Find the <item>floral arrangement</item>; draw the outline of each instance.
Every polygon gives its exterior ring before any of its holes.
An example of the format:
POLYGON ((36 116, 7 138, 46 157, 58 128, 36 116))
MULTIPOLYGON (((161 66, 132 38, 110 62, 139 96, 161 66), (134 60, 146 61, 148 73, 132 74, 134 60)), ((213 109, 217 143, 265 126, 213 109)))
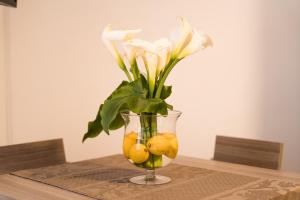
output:
MULTIPOLYGON (((121 116, 122 111, 130 111, 137 114, 158 114, 165 115, 174 108, 165 101, 171 94, 172 90, 172 86, 166 86, 165 82, 168 76, 176 64, 184 58, 202 49, 212 46, 212 41, 209 36, 194 29, 185 18, 180 17, 180 28, 171 34, 170 39, 164 38, 151 42, 137 38, 136 35, 142 31, 140 29, 132 30, 112 30, 111 25, 106 26, 102 34, 102 39, 104 43, 116 60, 120 68, 125 74, 128 80, 124 80, 100 106, 95 120, 88 123, 88 129, 83 138, 83 142, 88 138, 93 138, 99 135, 104 130, 108 135, 110 130, 115 130, 123 126, 124 122, 121 116)), ((154 129, 156 125, 154 120, 150 122, 144 122, 143 126, 147 125, 154 129)))

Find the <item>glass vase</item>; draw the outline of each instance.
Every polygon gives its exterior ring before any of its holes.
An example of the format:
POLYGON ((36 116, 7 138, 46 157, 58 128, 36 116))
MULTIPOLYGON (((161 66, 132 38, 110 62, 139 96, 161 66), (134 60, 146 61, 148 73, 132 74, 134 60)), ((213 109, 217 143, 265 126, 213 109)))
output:
POLYGON ((164 167, 171 163, 172 160, 176 157, 178 150, 178 141, 176 135, 176 124, 177 120, 182 113, 178 111, 169 111, 167 115, 152 114, 150 113, 136 114, 129 112, 123 112, 121 115, 125 123, 125 129, 123 143, 123 155, 127 158, 129 162, 138 167, 145 169, 145 175, 134 177, 130 179, 131 183, 153 185, 167 183, 171 181, 171 178, 156 174, 155 171, 158 168, 164 167))

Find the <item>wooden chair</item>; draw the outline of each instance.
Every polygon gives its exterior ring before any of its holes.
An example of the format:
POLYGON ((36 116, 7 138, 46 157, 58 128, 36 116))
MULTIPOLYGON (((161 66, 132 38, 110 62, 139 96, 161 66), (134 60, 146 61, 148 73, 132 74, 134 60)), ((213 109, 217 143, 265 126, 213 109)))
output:
POLYGON ((242 164, 259 167, 273 169, 280 169, 281 165, 282 158, 283 152, 283 144, 281 143, 257 140, 238 138, 222 136, 217 136, 216 139, 215 149, 214 156, 214 160, 223 161, 233 163, 242 164))
POLYGON ((27 143, 12 145, 4 146, 0 146, 0 174, 3 174, 24 169, 37 168, 52 165, 61 164, 66 162, 63 141, 62 139, 55 139, 51 140, 27 143))

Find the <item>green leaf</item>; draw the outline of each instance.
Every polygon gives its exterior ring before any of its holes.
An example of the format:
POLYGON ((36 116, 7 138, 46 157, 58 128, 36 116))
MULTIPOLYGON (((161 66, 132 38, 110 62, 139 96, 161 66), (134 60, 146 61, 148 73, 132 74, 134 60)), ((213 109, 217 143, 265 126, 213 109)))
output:
MULTIPOLYGON (((102 119, 101 121, 103 128, 105 132, 109 133, 109 129, 117 127, 114 123, 117 117, 122 110, 129 110, 135 113, 139 114, 145 112, 154 113, 167 114, 167 104, 161 99, 147 99, 148 92, 148 88, 146 80, 142 77, 132 82, 119 88, 112 94, 111 98, 107 99, 104 103, 103 107, 100 113, 102 119)), ((121 125, 120 123, 117 125, 121 125)))
POLYGON ((165 99, 166 99, 171 95, 172 91, 172 86, 166 86, 164 85, 162 89, 162 91, 160 97, 160 98, 164 100, 165 99))
MULTIPOLYGON (((84 134, 82 141, 83 142, 88 138, 94 138, 96 137, 102 132, 103 128, 101 122, 101 115, 100 115, 103 105, 102 103, 100 106, 95 120, 88 123, 88 129, 87 133, 84 134)), ((115 118, 115 119, 111 124, 111 125, 110 129, 113 130, 117 129, 123 126, 124 124, 123 120, 120 115, 115 118)), ((117 88, 107 99, 111 99, 111 98, 118 89, 127 85, 130 83, 128 81, 123 81, 117 88)))
POLYGON ((109 99, 111 99, 113 95, 117 93, 119 91, 117 90, 129 84, 129 82, 127 81, 122 81, 121 85, 120 83, 119 85, 112 93, 106 100, 109 99))
POLYGON ((116 130, 120 128, 124 125, 124 121, 120 113, 118 113, 116 117, 109 126, 109 129, 112 130, 116 130))
POLYGON ((82 141, 83 142, 88 138, 94 138, 98 136, 103 129, 102 126, 101 121, 101 117, 100 112, 102 108, 103 104, 101 104, 95 120, 94 121, 90 121, 88 124, 88 129, 87 133, 85 133, 83 138, 82 141))

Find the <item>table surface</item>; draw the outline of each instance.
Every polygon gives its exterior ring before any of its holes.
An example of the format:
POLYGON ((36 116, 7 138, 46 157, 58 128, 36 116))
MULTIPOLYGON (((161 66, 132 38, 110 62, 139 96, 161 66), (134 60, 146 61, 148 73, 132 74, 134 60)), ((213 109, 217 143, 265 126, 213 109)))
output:
MULTIPOLYGON (((55 187, 34 181, 26 179, 9 174, 0 175, 0 200, 7 198, 1 196, 2 195, 15 199, 30 200, 34 199, 41 200, 84 200, 89 200, 94 199, 74 193, 55 187)), ((291 181, 300 184, 300 173, 295 173, 287 172, 279 170, 272 170, 254 167, 210 160, 205 160, 201 159, 182 156, 178 156, 173 162, 177 164, 214 170, 233 173, 242 175, 246 175, 256 177, 274 179, 286 181, 291 181)), ((282 199, 287 199, 296 200, 292 193, 289 198, 279 198, 282 199)), ((300 187, 294 190, 300 192, 300 187)), ((296 199, 300 199, 298 196, 296 199)), ((231 198, 230 200, 235 200, 231 198)))

